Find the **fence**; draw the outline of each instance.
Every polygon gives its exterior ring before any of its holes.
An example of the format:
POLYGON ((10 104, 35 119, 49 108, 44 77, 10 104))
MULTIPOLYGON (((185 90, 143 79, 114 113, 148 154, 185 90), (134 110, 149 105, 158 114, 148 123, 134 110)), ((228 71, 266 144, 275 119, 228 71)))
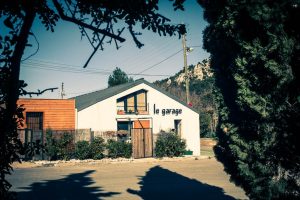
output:
POLYGON ((24 144, 32 142, 36 143, 38 141, 43 144, 45 144, 47 140, 46 138, 49 137, 49 133, 53 139, 61 139, 61 138, 65 133, 70 134, 73 136, 73 143, 75 143, 79 141, 86 141, 91 142, 96 137, 102 137, 105 141, 106 142, 110 139, 115 140, 119 140, 125 137, 129 137, 122 131, 92 131, 91 129, 87 129, 65 130, 49 130, 51 129, 44 131, 34 131, 30 129, 19 129, 18 132, 18 136, 22 143, 24 144))

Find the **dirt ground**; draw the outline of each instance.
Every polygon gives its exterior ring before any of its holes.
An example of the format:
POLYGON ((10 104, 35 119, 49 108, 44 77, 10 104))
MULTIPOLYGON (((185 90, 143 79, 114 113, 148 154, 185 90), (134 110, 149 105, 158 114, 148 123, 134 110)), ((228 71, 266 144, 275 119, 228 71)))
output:
POLYGON ((163 160, 148 159, 131 162, 121 162, 99 163, 92 162, 57 165, 56 166, 50 165, 47 167, 21 168, 15 169, 14 174, 8 178, 13 186, 12 190, 17 192, 19 199, 41 199, 45 200, 50 199, 72 200, 83 199, 87 200, 100 199, 202 199, 247 199, 243 190, 231 183, 228 176, 223 170, 222 165, 213 158, 211 159, 205 158, 197 159, 189 158, 174 160, 169 159, 163 160))

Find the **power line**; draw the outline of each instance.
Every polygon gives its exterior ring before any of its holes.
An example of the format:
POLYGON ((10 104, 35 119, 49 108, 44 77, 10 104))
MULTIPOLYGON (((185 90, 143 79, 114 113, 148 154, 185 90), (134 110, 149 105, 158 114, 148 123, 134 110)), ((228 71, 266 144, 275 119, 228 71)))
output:
MULTIPOLYGON (((26 68, 32 68, 42 70, 56 71, 60 72, 75 73, 85 74, 96 75, 109 75, 113 72, 111 71, 103 71, 97 70, 79 69, 71 68, 60 66, 42 65, 31 63, 23 63, 22 66, 26 68)), ((161 75, 163 74, 152 74, 134 73, 129 73, 126 75, 137 76, 137 75, 144 76, 151 76, 164 77, 168 77, 172 75, 167 74, 161 75)))
MULTIPOLYGON (((152 65, 149 67, 148 67, 142 71, 140 72, 139 73, 139 74, 149 70, 160 64, 165 61, 171 58, 176 55, 180 52, 184 50, 181 49, 180 50, 172 54, 166 58, 162 60, 157 63, 152 65)), ((195 48, 199 47, 202 47, 200 45, 196 45, 194 46, 190 46, 195 48)))
MULTIPOLYGON (((49 70, 63 72, 75 73, 88 74, 108 75, 112 73, 114 71, 110 70, 100 70, 96 68, 90 67, 87 69, 83 69, 82 66, 78 66, 67 64, 54 62, 44 61, 33 59, 31 59, 26 61, 26 63, 22 63, 22 66, 24 66, 27 68, 32 68, 44 70, 49 70)), ((168 77, 173 75, 165 74, 164 75, 158 74, 147 74, 143 73, 155 67, 160 64, 176 55, 183 50, 181 48, 180 50, 172 54, 166 58, 150 66, 138 73, 127 73, 127 75, 136 76, 151 76, 168 77)), ((193 47, 201 47, 200 45, 196 45, 194 46, 190 46, 193 47)))
MULTIPOLYGON (((62 67, 60 66, 65 66, 73 68, 81 68, 82 70, 82 66, 76 65, 67 64, 63 63, 48 61, 39 60, 35 59, 31 59, 27 61, 27 62, 40 65, 53 66, 53 67, 55 66, 62 67)), ((89 67, 89 69, 95 69, 99 70, 99 68, 95 67, 89 67)), ((103 69, 101 71, 113 72, 111 71, 113 70, 107 70, 103 69)))
POLYGON ((169 59, 177 54, 182 51, 182 49, 176 52, 164 59, 155 64, 150 66, 151 67, 148 67, 142 71, 137 74, 140 74, 151 69, 165 61, 169 59))
POLYGON ((141 66, 141 64, 146 65, 148 65, 149 61, 153 61, 153 58, 159 56, 157 55, 162 55, 171 51, 174 50, 175 45, 177 48, 177 44, 171 41, 169 41, 169 42, 165 44, 159 48, 157 48, 153 47, 150 52, 145 53, 146 56, 142 56, 144 57, 138 59, 134 58, 134 60, 136 61, 129 65, 132 66, 128 71, 132 71, 132 70, 137 68, 141 66))

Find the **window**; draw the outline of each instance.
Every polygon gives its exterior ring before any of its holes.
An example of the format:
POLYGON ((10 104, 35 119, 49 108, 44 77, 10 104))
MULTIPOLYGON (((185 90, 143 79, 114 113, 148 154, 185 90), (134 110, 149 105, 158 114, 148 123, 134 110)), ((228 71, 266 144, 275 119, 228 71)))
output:
POLYGON ((27 112, 26 115, 26 122, 27 128, 32 130, 34 131, 43 130, 43 113, 41 112, 27 112))
POLYGON ((130 121, 118 121, 117 124, 117 130, 118 140, 123 141, 131 140, 130 139, 132 125, 132 122, 130 121))
POLYGON ((138 93, 136 96, 137 102, 137 111, 145 111, 147 110, 146 101, 146 93, 144 92, 140 92, 142 93, 138 93))
POLYGON ((122 130, 126 131, 130 130, 132 122, 126 121, 118 121, 117 124, 117 129, 118 131, 122 130))
POLYGON ((181 136, 181 130, 182 124, 181 120, 174 120, 174 124, 175 132, 177 135, 181 136))
POLYGON ((142 111, 147 111, 147 91, 143 90, 141 90, 136 92, 118 99, 117 102, 117 106, 118 112, 123 111, 128 114, 129 113, 134 113, 142 111))

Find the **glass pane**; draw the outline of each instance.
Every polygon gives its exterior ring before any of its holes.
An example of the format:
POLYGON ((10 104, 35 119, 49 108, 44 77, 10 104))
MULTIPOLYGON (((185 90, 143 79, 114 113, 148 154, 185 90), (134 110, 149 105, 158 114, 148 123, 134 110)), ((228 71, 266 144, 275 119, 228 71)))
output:
POLYGON ((129 111, 134 112, 134 96, 130 96, 132 97, 128 97, 127 102, 127 111, 129 112, 131 112, 129 111))
POLYGON ((144 91, 143 93, 141 93, 137 94, 137 110, 140 111, 146 111, 146 95, 144 91))
POLYGON ((124 101, 120 101, 118 102, 117 103, 117 110, 124 110, 124 101))

